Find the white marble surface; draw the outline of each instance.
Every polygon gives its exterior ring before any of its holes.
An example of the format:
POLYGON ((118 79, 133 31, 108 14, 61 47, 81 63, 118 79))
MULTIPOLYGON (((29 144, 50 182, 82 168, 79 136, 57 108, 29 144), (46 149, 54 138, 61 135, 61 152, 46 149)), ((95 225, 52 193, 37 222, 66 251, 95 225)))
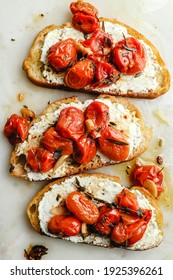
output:
MULTIPOLYGON (((13 113, 18 113, 23 104, 31 108, 38 114, 43 110, 49 100, 53 101, 59 98, 72 95, 74 93, 51 89, 39 88, 28 81, 21 67, 23 59, 28 53, 32 40, 41 29, 48 25, 53 23, 60 24, 71 19, 71 14, 69 10, 70 0, 63 1, 59 0, 51 0, 47 1, 37 0, 32 1, 22 0, 1 0, 0 33, 0 60, 1 64, 0 79, 0 122, 1 130, 0 153, 0 229, 0 259, 11 260, 20 260, 24 259, 23 254, 24 249, 28 248, 29 244, 41 244, 48 247, 48 253, 43 259, 122 259, 126 260, 135 259, 173 259, 173 240, 172 236, 173 230, 173 221, 172 217, 173 207, 173 175, 171 174, 173 169, 173 138, 172 134, 173 128, 173 92, 172 87, 169 92, 155 100, 131 100, 141 110, 147 124, 153 127, 153 138, 150 146, 148 150, 142 157, 154 161, 158 154, 163 154, 165 159, 165 179, 168 190, 168 196, 165 195, 160 202, 164 216, 164 226, 165 238, 161 245, 157 248, 151 250, 140 252, 133 252, 121 249, 106 249, 63 241, 40 236, 33 230, 28 221, 25 210, 28 203, 33 196, 44 184, 44 182, 38 183, 27 182, 10 176, 8 171, 9 167, 9 159, 11 148, 2 133, 3 127, 6 121, 7 117, 13 113), (158 144, 158 138, 164 138, 165 144, 163 149, 159 149, 158 144), (165 119, 158 119, 156 115, 158 107, 165 119), (22 102, 18 102, 17 95, 22 92, 24 98, 22 102)), ((165 61, 171 73, 173 72, 173 20, 172 16, 173 4, 172 0, 120 0, 94 0, 90 1, 100 10, 100 16, 111 18, 115 18, 128 24, 135 28, 144 34, 156 45, 165 61)), ((125 170, 127 164, 103 168, 99 170, 107 173, 121 176, 122 180, 125 184, 129 184, 125 170)), ((88 96, 81 93, 77 95, 84 101, 88 96)))

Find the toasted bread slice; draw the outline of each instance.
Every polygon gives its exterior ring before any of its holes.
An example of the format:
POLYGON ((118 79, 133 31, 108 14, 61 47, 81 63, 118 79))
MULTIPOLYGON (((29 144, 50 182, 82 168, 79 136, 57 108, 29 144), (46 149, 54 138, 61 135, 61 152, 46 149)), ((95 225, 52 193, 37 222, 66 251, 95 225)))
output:
MULTIPOLYGON (((121 73, 120 79, 113 83, 109 84, 105 87, 93 87, 87 86, 78 91, 89 93, 102 94, 102 93, 111 95, 120 96, 140 98, 155 98, 168 91, 170 86, 170 74, 166 67, 164 62, 155 46, 141 34, 129 26, 122 23, 116 20, 111 20, 104 18, 100 18, 100 23, 101 27, 104 31, 112 36, 115 44, 124 38, 124 35, 127 38, 132 36, 140 40, 145 49, 147 63, 143 71, 138 75, 126 75, 121 73)), ((66 23, 60 26, 51 25, 43 29, 36 37, 33 43, 28 56, 23 63, 23 68, 26 72, 28 78, 34 83, 39 86, 54 88, 61 88, 67 90, 69 90, 64 81, 65 71, 58 73, 47 63, 47 52, 50 47, 57 42, 69 38, 73 38, 79 46, 81 40, 85 40, 85 36, 82 32, 75 29, 71 23, 66 23)), ((88 49, 82 46, 82 51, 84 54, 88 53, 88 49)))
MULTIPOLYGON (((82 172, 84 170, 95 169, 104 166, 121 162, 119 161, 112 160, 106 156, 99 150, 99 146, 97 146, 97 152, 94 158, 87 164, 80 164, 74 161, 73 156, 63 157, 58 160, 54 167, 50 171, 42 173, 43 172, 33 172, 26 162, 26 159, 29 149, 37 147, 40 145, 43 134, 49 128, 55 125, 62 109, 72 106, 85 111, 86 107, 94 100, 87 100, 84 102, 80 102, 77 97, 74 96, 69 98, 59 100, 48 105, 44 112, 33 120, 30 124, 29 133, 27 139, 22 143, 17 144, 11 156, 11 167, 10 169, 11 175, 23 178, 31 181, 48 180, 82 172)), ((128 161, 142 154, 148 147, 152 134, 151 129, 146 127, 141 114, 137 108, 129 101, 123 98, 104 95, 102 95, 95 100, 102 102, 109 107, 110 123, 111 126, 115 126, 117 130, 121 131, 125 138, 129 142, 130 151, 125 161, 128 161)))
MULTIPOLYGON (((65 208, 65 200, 68 195, 69 194, 74 191, 79 190, 86 194, 98 207, 104 204, 110 205, 115 202, 115 198, 123 189, 120 182, 120 179, 114 176, 98 173, 93 174, 83 174, 75 175, 57 180, 47 185, 34 196, 27 208, 27 214, 31 224, 38 233, 46 235, 50 237, 64 239, 77 243, 83 243, 105 247, 110 247, 125 246, 121 244, 116 244, 110 240, 110 236, 101 235, 96 231, 92 230, 92 228, 87 226, 79 235, 62 237, 62 235, 52 234, 48 229, 48 223, 55 214, 54 211, 63 205, 65 208)), ((131 246, 125 247, 126 249, 135 250, 143 250, 152 248, 158 246, 161 242, 163 238, 163 217, 160 209, 158 203, 150 193, 141 187, 134 187, 129 190, 136 194, 139 205, 140 208, 152 210, 152 216, 147 226, 147 228, 142 238, 131 246)))

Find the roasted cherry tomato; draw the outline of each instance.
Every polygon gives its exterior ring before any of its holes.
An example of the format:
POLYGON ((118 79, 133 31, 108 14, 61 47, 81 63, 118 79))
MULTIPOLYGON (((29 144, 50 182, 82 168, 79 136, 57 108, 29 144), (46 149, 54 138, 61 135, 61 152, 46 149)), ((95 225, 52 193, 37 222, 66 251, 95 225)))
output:
POLYGON ((118 223, 118 224, 114 226, 111 232, 111 240, 115 242, 116 243, 120 243, 120 244, 125 242, 129 237, 129 233, 126 225, 125 225, 121 222, 118 223))
POLYGON ((52 169, 56 161, 54 157, 53 153, 52 153, 41 147, 36 147, 38 148, 31 148, 28 152, 28 156, 27 154, 26 160, 32 170, 32 171, 37 172, 47 172, 51 169, 52 169))
POLYGON ((59 132, 61 136, 74 140, 76 140, 80 138, 84 133, 84 124, 85 118, 84 120, 84 115, 83 111, 75 107, 67 107, 60 112, 60 115, 57 122, 56 127, 55 129, 59 132))
POLYGON ((109 107, 105 104, 102 102, 98 101, 94 101, 86 108, 85 112, 85 116, 86 120, 91 120, 92 122, 93 127, 91 133, 89 134, 93 137, 91 138, 96 138, 100 136, 102 131, 108 126, 110 118, 109 111, 109 107))
POLYGON ((107 33, 106 33, 100 29, 99 29, 95 31, 90 38, 82 42, 83 46, 87 48, 90 48, 93 53, 96 57, 100 57, 98 56, 104 57, 108 55, 112 49, 113 43, 113 38, 107 33))
POLYGON ((73 22, 74 28, 75 28, 83 32, 88 34, 93 32, 100 27, 100 24, 98 18, 95 17, 90 15, 85 14, 81 12, 76 12, 73 17, 72 20, 72 24, 73 22))
POLYGON ((68 209, 68 210, 72 212, 76 218, 85 223, 90 224, 95 224, 97 221, 99 217, 99 211, 96 205, 90 200, 82 193, 78 191, 74 191, 67 196, 66 201, 66 205, 68 209))
POLYGON ((88 137, 82 136, 74 143, 74 151, 73 156, 75 161, 81 164, 88 164, 94 157, 96 155, 97 149, 96 145, 95 140, 92 139, 88 137))
POLYGON ((66 216, 64 215, 55 215, 57 216, 53 216, 48 223, 48 228, 51 233, 56 233, 60 232, 61 228, 60 227, 60 222, 66 218, 66 216))
POLYGON ((22 141, 22 142, 27 138, 28 134, 28 132, 29 126, 26 118, 19 116, 15 114, 13 114, 7 121, 4 127, 4 134, 8 139, 11 144, 14 145, 17 143, 22 141))
POLYGON ((60 151, 60 154, 63 155, 71 155, 73 152, 73 141, 64 137, 60 136, 60 134, 56 131, 54 127, 50 127, 43 135, 42 140, 41 142, 44 147, 49 151, 51 152, 60 151))
POLYGON ((71 12, 74 14, 77 12, 81 12, 85 14, 95 16, 95 18, 98 14, 98 11, 94 6, 89 3, 81 1, 76 1, 78 2, 72 2, 70 5, 71 12))
POLYGON ((99 218, 97 223, 96 224, 95 229, 101 233, 102 234, 109 235, 113 226, 114 225, 118 223, 120 219, 120 214, 118 210, 116 209, 111 209, 107 207, 103 209, 101 206, 99 218))
POLYGON ((123 189, 117 196, 116 194, 115 202, 121 207, 123 207, 134 210, 136 211, 139 210, 139 205, 138 203, 136 194, 133 193, 127 189, 123 189))
POLYGON ((128 226, 128 231, 130 236, 128 240, 128 246, 131 246, 132 245, 138 241, 142 238, 146 230, 147 226, 147 222, 143 220, 141 220, 137 221, 137 222, 133 224, 128 226))
POLYGON ((109 158, 118 162, 121 161, 126 160, 128 156, 129 152, 129 145, 123 135, 120 131, 115 129, 112 127, 108 127, 102 132, 101 137, 98 138, 100 148, 103 154, 107 156, 109 158))
POLYGON ((95 73, 94 84, 93 82, 92 87, 99 87, 99 88, 108 86, 109 85, 112 83, 116 83, 116 82, 119 78, 119 73, 115 67, 113 67, 110 63, 103 61, 99 61, 101 62, 97 62, 95 66, 95 73))
POLYGON ((75 46, 75 41, 72 39, 71 38, 58 42, 52 46, 50 48, 48 51, 48 57, 47 55, 48 61, 52 66, 53 66, 55 70, 60 71, 64 70, 68 67, 73 65, 75 63, 77 54, 75 46))
POLYGON ((81 230, 81 223, 79 220, 72 216, 68 217, 62 215, 58 215, 53 217, 52 217, 48 224, 48 229, 53 233, 58 233, 63 236, 75 236, 79 234, 81 230))
POLYGON ((158 194, 164 190, 163 181, 163 173, 159 167, 153 164, 154 165, 144 165, 142 166, 136 165, 134 169, 131 174, 131 177, 135 184, 138 185, 142 186, 144 185, 146 180, 150 180, 153 181, 157 188, 158 194))
POLYGON ((124 225, 129 225, 134 223, 140 220, 140 217, 138 215, 134 215, 130 214, 120 211, 120 213, 121 219, 124 225))
POLYGON ((112 52, 113 56, 113 62, 116 67, 123 73, 131 75, 136 74, 142 72, 146 65, 146 57, 144 48, 140 42, 136 39, 132 37, 129 37, 125 39, 120 41, 119 41, 115 47, 112 52))
POLYGON ((94 66, 92 61, 88 59, 84 60, 79 61, 75 64, 69 69, 67 71, 65 77, 65 84, 70 88, 77 89, 81 89, 90 84, 91 84, 92 81, 94 77, 94 66))

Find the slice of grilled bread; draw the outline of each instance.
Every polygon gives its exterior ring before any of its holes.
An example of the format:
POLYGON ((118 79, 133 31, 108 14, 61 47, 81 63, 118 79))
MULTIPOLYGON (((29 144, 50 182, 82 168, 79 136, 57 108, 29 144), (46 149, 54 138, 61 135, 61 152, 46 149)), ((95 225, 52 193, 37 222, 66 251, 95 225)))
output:
MULTIPOLYGON (((94 158, 87 164, 80 164, 74 161, 73 156, 69 156, 64 159, 62 156, 51 170, 47 172, 33 172, 26 162, 26 159, 29 149, 37 147, 41 144, 43 133, 49 128, 55 125, 62 109, 72 106, 84 111, 86 108, 93 100, 87 100, 84 102, 79 101, 77 97, 72 97, 59 100, 48 105, 42 114, 36 117, 30 124, 29 133, 27 139, 23 142, 16 145, 12 153, 10 162, 11 166, 10 171, 11 175, 23 178, 31 181, 48 180, 82 172, 84 170, 95 169, 104 166, 114 164, 118 162, 107 157, 99 150, 99 146, 97 146, 97 152, 94 158)), ((105 103, 109 108, 110 121, 109 124, 121 132, 129 144, 130 151, 125 161, 128 161, 142 154, 147 148, 151 139, 151 129, 145 126, 143 118, 138 109, 129 101, 123 98, 105 95, 101 95, 95 100, 105 103)))
MULTIPOLYGON (((140 75, 126 75, 121 73, 120 78, 115 83, 111 83, 104 87, 93 87, 87 86, 78 91, 89 93, 101 94, 103 93, 118 96, 141 98, 155 98, 168 91, 170 86, 170 76, 164 62, 155 46, 141 34, 132 28, 116 20, 111 20, 104 18, 100 18, 100 26, 104 31, 112 36, 115 44, 125 37, 127 38, 132 36, 138 39, 144 47, 146 55, 146 66, 140 75)), ((23 63, 23 69, 25 70, 28 77, 32 82, 39 86, 54 88, 62 88, 66 90, 69 90, 64 81, 65 72, 57 72, 48 64, 47 57, 47 52, 50 47, 57 42, 64 40, 70 37, 74 39, 79 48, 80 41, 85 39, 85 34, 75 29, 71 23, 66 23, 60 26, 51 25, 43 29, 36 37, 33 43, 28 56, 23 63)), ((88 49, 82 46, 82 51, 85 55, 88 53, 88 49)), ((90 49, 89 53, 92 53, 90 49)))
MULTIPOLYGON (((43 234, 55 238, 62 238, 77 243, 83 243, 106 247, 115 247, 119 245, 111 241, 110 236, 101 235, 87 226, 78 236, 69 236, 63 237, 57 234, 52 234, 48 229, 48 223, 52 217, 56 215, 56 211, 62 211, 62 207, 65 207, 65 200, 69 193, 77 190, 81 191, 99 207, 104 204, 110 205, 115 202, 115 198, 123 189, 123 188, 118 177, 108 175, 100 173, 93 174, 79 174, 57 180, 48 184, 35 195, 27 207, 27 214, 32 226, 39 234, 43 234)), ((141 187, 133 187, 129 190, 136 194, 139 207, 143 209, 147 209, 152 211, 152 215, 145 232, 142 238, 131 246, 126 247, 126 249, 135 250, 143 250, 152 248, 158 246, 161 242, 163 238, 163 217, 157 201, 149 192, 141 187)))

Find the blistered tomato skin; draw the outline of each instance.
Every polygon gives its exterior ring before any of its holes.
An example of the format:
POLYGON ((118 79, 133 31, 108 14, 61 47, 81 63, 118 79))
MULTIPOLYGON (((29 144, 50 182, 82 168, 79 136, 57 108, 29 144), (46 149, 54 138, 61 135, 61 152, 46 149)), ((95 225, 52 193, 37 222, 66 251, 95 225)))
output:
POLYGON ((51 169, 52 169, 56 161, 54 157, 53 153, 52 153, 41 147, 37 147, 39 148, 31 148, 28 152, 28 156, 27 154, 26 160, 32 171, 37 172, 47 172, 51 169))
POLYGON ((94 140, 88 137, 82 136, 74 143, 74 150, 73 157, 75 161, 81 164, 87 165, 95 156, 97 151, 97 149, 96 145, 95 140, 94 140))
POLYGON ((75 46, 75 41, 72 39, 71 38, 58 42, 52 46, 50 48, 48 51, 48 57, 47 55, 48 61, 49 63, 53 66, 56 71, 60 71, 64 70, 75 63, 77 54, 75 46))
POLYGON ((118 162, 126 160, 128 157, 130 148, 128 143, 121 132, 120 131, 115 129, 112 127, 107 127, 102 133, 100 137, 98 139, 99 145, 102 152, 105 155, 109 158, 118 162))
POLYGON ((85 114, 85 118, 91 120, 94 126, 92 131, 90 135, 94 139, 100 136, 102 131, 108 126, 110 118, 109 111, 109 107, 105 104, 101 102, 97 101, 93 101, 86 109, 85 114))
POLYGON ((157 188, 158 194, 159 194, 164 190, 163 179, 163 173, 159 167, 155 165, 147 165, 139 166, 137 164, 131 174, 132 181, 136 184, 142 186, 143 186, 146 180, 150 180, 153 181, 157 188))
POLYGON ((113 64, 117 67, 119 71, 125 74, 132 75, 137 74, 143 71, 146 65, 146 57, 144 48, 140 42, 136 39, 132 37, 129 37, 125 39, 120 41, 119 41, 112 51, 113 59, 113 64))
POLYGON ((83 111, 75 107, 70 107, 63 109, 60 113, 55 129, 60 133, 60 135, 66 138, 68 138, 72 140, 76 140, 81 137, 84 133, 84 122, 85 120, 83 111))
POLYGON ((90 200, 82 193, 78 191, 74 191, 67 196, 66 201, 66 205, 69 211, 73 213, 74 216, 82 222, 84 223, 91 224, 95 224, 97 221, 99 217, 99 211, 96 205, 90 200))
POLYGON ((4 127, 4 134, 8 139, 11 144, 14 145, 19 142, 24 142, 28 135, 29 126, 26 118, 19 116, 15 114, 13 114, 7 121, 4 127))
POLYGON ((54 127, 50 127, 43 135, 41 143, 48 151, 53 152, 60 150, 62 150, 61 155, 71 155, 73 152, 73 141, 64 137, 60 136, 60 134, 56 131, 54 127))
POLYGON ((48 224, 48 228, 51 233, 57 233, 61 235, 62 236, 75 236, 79 234, 81 230, 81 222, 77 219, 76 218, 71 216, 67 217, 63 215, 58 215, 53 217, 52 217, 48 224))
POLYGON ((92 33, 97 29, 100 27, 99 21, 96 17, 79 12, 76 12, 73 17, 72 20, 72 22, 75 28, 87 34, 92 33))
POLYGON ((88 59, 83 60, 76 62, 71 68, 67 70, 65 77, 65 83, 69 88, 78 89, 76 90, 81 89, 85 87, 90 84, 93 80, 94 76, 94 66, 92 61, 88 59))
POLYGON ((113 225, 118 224, 118 223, 120 220, 120 215, 118 210, 116 209, 111 209, 107 207, 104 210, 103 207, 100 211, 100 213, 98 221, 95 227, 96 230, 102 234, 107 235, 109 235, 111 231, 113 225))
POLYGON ((89 3, 81 1, 76 1, 78 2, 72 2, 70 5, 70 9, 73 14, 75 14, 77 12, 82 12, 82 13, 96 17, 98 15, 98 11, 94 6, 89 3))
POLYGON ((123 191, 116 196, 115 202, 118 203, 119 206, 131 209, 136 211, 139 210, 139 205, 137 200, 137 196, 133 193, 127 189, 124 189, 123 191))

